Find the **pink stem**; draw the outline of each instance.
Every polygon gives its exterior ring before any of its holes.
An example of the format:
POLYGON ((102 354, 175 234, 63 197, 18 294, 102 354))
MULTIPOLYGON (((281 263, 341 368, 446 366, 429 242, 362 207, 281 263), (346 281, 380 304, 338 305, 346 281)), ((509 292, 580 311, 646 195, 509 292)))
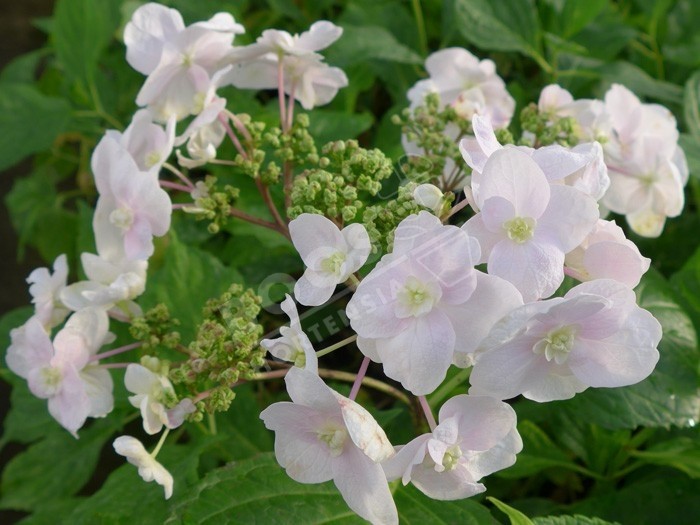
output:
POLYGON ((235 134, 230 126, 226 117, 222 112, 218 118, 224 127, 227 134, 242 157, 247 160, 248 156, 238 138, 235 134))
POLYGON ((349 396, 349 400, 354 400, 358 394, 362 381, 366 374, 370 361, 369 357, 365 357, 363 360, 352 387, 349 396))
POLYGON ((253 141, 252 137, 246 127, 236 115, 230 112, 227 112, 229 117, 238 131, 243 135, 247 142, 251 142, 253 141))
POLYGON ((278 92, 280 115, 280 121, 283 131, 286 131, 286 123, 287 121, 285 107, 284 82, 284 73, 282 60, 282 56, 278 56, 278 92))
POLYGON ((164 163, 163 166, 177 177, 187 186, 191 189, 194 189, 195 187, 191 180, 173 166, 168 163, 164 163))
POLYGON ((292 86, 291 86, 287 110, 286 130, 288 131, 292 128, 293 122, 294 113, 295 105, 295 97, 294 99, 295 93, 296 83, 292 83, 292 86))
POLYGON ((125 363, 113 363, 98 365, 102 368, 107 369, 111 369, 126 368, 131 364, 135 364, 133 363, 129 363, 123 362, 125 363))
POLYGON ((109 317, 121 322, 129 322, 132 320, 129 316, 111 311, 109 312, 108 313, 109 317))
POLYGON ((421 406, 425 415, 427 421, 432 432, 436 427, 437 425, 431 409, 429 405, 425 396, 418 396, 418 399, 421 406))
POLYGON ((191 188, 181 184, 173 182, 162 180, 160 180, 159 183, 161 187, 178 190, 184 192, 189 193, 191 192, 191 188))
POLYGON ((566 266, 564 266, 563 270, 565 275, 566 275, 578 280, 577 276, 575 274, 571 269, 566 266))
POLYGON ((106 358, 126 352, 140 347, 143 344, 139 342, 127 345, 92 356, 89 360, 90 362, 95 361, 106 358))
POLYGON ((192 204, 184 203, 175 203, 177 204, 172 204, 172 209, 175 210, 181 209, 189 207, 192 207, 192 204))

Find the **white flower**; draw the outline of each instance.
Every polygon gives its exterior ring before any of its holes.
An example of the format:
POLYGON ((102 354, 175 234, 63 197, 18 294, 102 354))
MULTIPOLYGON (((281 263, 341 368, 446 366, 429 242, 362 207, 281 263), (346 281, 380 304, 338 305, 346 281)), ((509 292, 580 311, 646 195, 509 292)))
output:
POLYGON ((293 402, 278 402, 268 407, 259 415, 267 428, 275 431, 275 453, 277 460, 291 478, 301 483, 322 483, 332 479, 349 507, 363 518, 374 524, 398 524, 397 512, 380 463, 393 455, 393 449, 384 432, 371 415, 358 404, 332 390, 315 374, 307 370, 294 367, 289 370, 285 378, 289 395, 293 402))
POLYGON ((32 302, 35 306, 35 316, 46 328, 50 329, 60 324, 70 312, 61 301, 60 296, 62 291, 66 286, 68 271, 66 255, 62 254, 57 257, 53 265, 53 274, 50 273, 48 268, 36 268, 27 278, 27 283, 30 284, 29 291, 32 297, 32 302))
POLYGON ((438 426, 429 434, 423 434, 404 446, 397 448, 397 454, 382 464, 389 481, 400 478, 405 486, 409 481, 429 497, 440 500, 452 500, 466 498, 487 490, 479 481, 482 477, 515 464, 516 454, 522 450, 522 441, 516 429, 516 414, 509 405, 489 397, 458 395, 447 401, 440 409, 438 426))
POLYGON ((282 309, 290 318, 290 327, 280 327, 280 337, 273 339, 265 339, 260 342, 260 346, 269 352, 275 357, 282 360, 291 362, 300 367, 316 373, 318 368, 316 354, 312 345, 308 337, 304 332, 301 326, 297 310, 293 299, 287 294, 284 301, 280 305, 282 309))
POLYGON ((333 222, 321 215, 304 213, 289 223, 291 239, 307 268, 302 276, 297 282, 294 290, 295 296, 299 303, 310 306, 317 306, 326 302, 331 296, 337 284, 344 282, 365 263, 371 250, 369 235, 362 224, 352 224, 340 230, 333 222))
POLYGON ((163 402, 169 399, 176 398, 172 384, 166 376, 156 373, 140 364, 132 363, 127 366, 124 380, 127 390, 135 394, 129 397, 129 402, 135 407, 140 409, 143 422, 143 428, 150 435, 156 434, 162 430, 163 425, 171 428, 166 407, 163 402))
POLYGON ((123 133, 113 130, 108 130, 105 135, 116 141, 130 153, 137 165, 140 171, 153 171, 157 174, 172 152, 175 138, 175 121, 174 117, 167 120, 165 129, 157 124, 153 123, 151 113, 147 110, 142 109, 135 113, 130 124, 123 133))
POLYGON ((436 216, 440 217, 444 204, 444 195, 440 189, 431 184, 422 184, 417 186, 413 192, 413 197, 416 203, 432 211, 436 216))
POLYGON ((147 482, 154 481, 164 487, 165 499, 169 499, 172 495, 174 482, 171 474, 150 454, 145 449, 142 443, 134 437, 128 436, 120 436, 113 442, 113 447, 117 453, 127 458, 128 462, 134 465, 138 468, 138 472, 142 479, 147 482))

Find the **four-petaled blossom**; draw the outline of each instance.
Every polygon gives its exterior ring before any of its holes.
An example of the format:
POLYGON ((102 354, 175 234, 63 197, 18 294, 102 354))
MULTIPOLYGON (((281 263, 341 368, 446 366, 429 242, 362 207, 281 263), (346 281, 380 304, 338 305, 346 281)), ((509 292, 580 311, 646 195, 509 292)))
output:
POLYGON ((38 318, 31 318, 24 326, 12 331, 12 343, 7 352, 6 359, 7 365, 15 374, 26 379, 30 390, 37 397, 48 400, 48 411, 61 425, 77 438, 77 432, 89 417, 105 417, 112 409, 113 405, 111 376, 107 370, 98 367, 91 359, 102 345, 110 339, 107 316, 101 309, 83 309, 70 317, 63 329, 58 332, 52 342, 38 318))
POLYGON ((550 296, 564 279, 563 267, 565 254, 579 245, 592 229, 599 217, 597 205, 594 199, 571 187, 549 183, 543 172, 530 156, 513 148, 504 148, 494 152, 489 158, 480 177, 478 191, 473 193, 479 212, 462 227, 481 244, 481 259, 477 262, 486 262, 489 273, 504 278, 516 286, 526 302, 550 296))
POLYGON ((130 154, 112 138, 106 136, 100 142, 93 153, 92 165, 96 186, 100 196, 97 203, 93 220, 93 226, 98 252, 110 260, 117 260, 122 256, 121 251, 129 259, 147 259, 154 251, 152 236, 163 236, 169 230, 172 211, 172 204, 168 195, 159 185, 156 175, 150 172, 141 172, 130 154))
POLYGON ((202 99, 208 88, 211 76, 224 67, 223 60, 232 49, 234 35, 244 33, 244 28, 228 13, 218 13, 206 22, 199 22, 186 27, 179 12, 156 3, 148 3, 138 8, 124 30, 124 41, 127 47, 127 60, 132 67, 148 77, 137 96, 136 103, 141 106, 148 106, 159 121, 167 121, 172 115, 178 120, 200 112, 202 99))
POLYGON ((439 414, 439 425, 430 433, 419 436, 406 445, 398 448, 396 455, 384 462, 383 466, 389 481, 400 478, 405 486, 409 481, 429 497, 440 500, 452 500, 466 498, 485 491, 485 486, 478 482, 481 478, 499 470, 505 469, 515 463, 517 453, 522 450, 522 441, 516 429, 516 413, 509 405, 490 397, 459 395, 447 401, 441 408, 439 414))
POLYGON ((138 472, 142 479, 147 482, 154 481, 164 487, 165 499, 169 499, 172 495, 174 482, 171 474, 150 454, 145 449, 142 443, 134 437, 128 436, 119 436, 113 443, 113 447, 118 454, 126 457, 128 462, 134 465, 138 468, 138 472))
POLYGON ((301 483, 322 483, 332 479, 348 505, 353 511, 374 524, 398 524, 398 514, 380 463, 393 455, 394 451, 384 432, 371 415, 360 405, 329 388, 315 373, 293 366, 285 377, 288 393, 293 402, 277 402, 265 409, 260 415, 268 429, 275 431, 275 452, 277 460, 291 478, 301 483))
POLYGON ((351 224, 340 230, 332 221, 321 215, 304 213, 289 223, 289 229, 292 241, 307 268, 295 285, 294 294, 299 303, 309 306, 318 306, 328 301, 337 285, 345 281, 366 262, 371 250, 371 245, 368 233, 362 224, 351 224))
POLYGON ((123 133, 113 130, 107 130, 106 135, 119 143, 131 154, 140 171, 153 171, 157 174, 172 152, 175 138, 175 117, 168 119, 165 129, 160 125, 153 123, 152 116, 148 110, 143 109, 136 112, 130 124, 123 133))
POLYGON ((360 350, 373 361, 382 362, 386 376, 401 382, 404 387, 417 395, 430 394, 443 380, 451 363, 463 366, 470 364, 470 355, 495 322, 522 303, 520 295, 513 286, 501 279, 478 272, 472 268, 480 253, 478 243, 458 227, 443 225, 433 214, 423 211, 404 219, 395 232, 394 251, 384 257, 361 282, 347 307, 347 314, 358 337, 357 343, 360 350))
POLYGON ((285 299, 280 305, 283 311, 287 314, 290 319, 290 326, 285 326, 280 328, 280 337, 273 339, 263 339, 259 345, 272 354, 276 358, 294 363, 298 367, 304 368, 312 372, 317 373, 318 365, 318 360, 313 347, 308 337, 304 332, 301 326, 297 309, 293 300, 287 293, 285 299))
POLYGON ((613 280, 601 279, 580 284, 571 290, 563 297, 527 304, 511 313, 496 326, 477 352, 475 364, 470 377, 470 394, 491 396, 501 399, 508 399, 521 394, 530 399, 541 402, 570 398, 589 387, 618 387, 634 384, 646 378, 653 370, 659 358, 657 346, 661 338, 661 325, 649 312, 637 306, 634 293, 625 285, 613 280))
POLYGON ((48 268, 38 268, 32 271, 25 281, 30 284, 29 291, 32 297, 32 302, 35 306, 35 316, 48 330, 60 324, 68 316, 69 310, 60 300, 61 292, 66 286, 68 271, 66 255, 62 254, 57 257, 53 265, 53 275, 48 268))

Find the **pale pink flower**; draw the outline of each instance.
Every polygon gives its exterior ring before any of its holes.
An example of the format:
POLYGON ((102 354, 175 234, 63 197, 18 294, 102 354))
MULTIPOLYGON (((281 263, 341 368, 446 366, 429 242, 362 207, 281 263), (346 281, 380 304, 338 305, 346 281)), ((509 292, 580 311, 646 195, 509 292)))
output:
POLYGON ((263 339, 259 345, 275 357, 282 360, 294 363, 298 367, 304 368, 312 372, 317 373, 318 367, 316 354, 312 345, 308 337, 303 331, 296 306, 292 298, 286 293, 285 299, 280 305, 283 311, 287 314, 290 319, 290 326, 285 326, 280 328, 280 337, 273 339, 263 339))
POLYGON ((613 279, 633 288, 638 285, 642 276, 650 267, 650 259, 643 257, 634 243, 626 238, 623 230, 612 221, 599 220, 593 230, 579 246, 566 255, 565 262, 568 274, 581 281, 606 278, 613 279))
POLYGON ((66 255, 62 254, 57 257, 53 265, 53 274, 46 268, 38 268, 32 271, 26 280, 30 285, 29 290, 35 309, 35 316, 46 328, 50 329, 61 324, 70 311, 62 302, 60 296, 67 283, 68 269, 66 255))
POLYGON ((481 244, 481 259, 477 262, 486 262, 489 273, 510 281, 521 293, 526 302, 551 295, 564 280, 563 266, 565 254, 579 245, 592 229, 598 219, 597 204, 592 198, 571 187, 556 184, 550 185, 541 169, 529 155, 512 148, 504 148, 493 153, 485 165, 475 197, 479 212, 462 227, 481 244))
POLYGON ((657 347, 662 335, 660 323, 647 311, 637 306, 634 293, 625 285, 614 280, 600 279, 578 285, 561 298, 527 304, 513 312, 496 325, 477 351, 475 364, 470 377, 470 394, 491 396, 500 399, 508 399, 521 394, 530 399, 541 402, 570 398, 589 387, 617 387, 631 385, 643 380, 652 372, 659 358, 657 347))
POLYGON ((299 303, 309 306, 318 306, 328 301, 337 285, 345 281, 365 263, 371 250, 369 235, 362 224, 351 224, 340 230, 332 221, 321 215, 305 213, 290 221, 289 226, 291 240, 307 268, 295 285, 294 294, 299 303))
POLYGON ((393 455, 394 451, 384 432, 371 415, 358 404, 330 389, 314 372, 294 367, 289 370, 285 378, 288 393, 293 402, 277 402, 265 409, 260 415, 268 429, 275 431, 275 453, 277 460, 291 478, 301 483, 322 483, 332 479, 349 507, 360 516, 374 524, 398 524, 398 514, 380 463, 393 455))
POLYGON ((405 486, 410 482, 429 497, 440 500, 453 500, 466 498, 485 491, 485 486, 478 481, 485 476, 513 465, 516 459, 516 454, 522 450, 522 441, 516 429, 516 414, 510 406, 493 398, 462 395, 458 395, 447 401, 440 409, 439 424, 431 433, 419 436, 406 445, 397 448, 397 453, 382 464, 389 481, 400 478, 405 486))
POLYGON ((136 466, 140 477, 147 482, 154 481, 164 487, 165 499, 169 499, 172 495, 174 482, 171 474, 157 461, 153 455, 148 453, 141 442, 135 438, 130 436, 119 436, 113 443, 113 447, 118 454, 126 457, 128 462, 136 466))
POLYGON ((175 138, 175 118, 168 119, 165 128, 153 122, 151 113, 147 110, 142 109, 135 113, 130 124, 123 133, 113 130, 108 130, 105 135, 116 141, 131 154, 140 171, 152 171, 157 174, 172 152, 175 138))

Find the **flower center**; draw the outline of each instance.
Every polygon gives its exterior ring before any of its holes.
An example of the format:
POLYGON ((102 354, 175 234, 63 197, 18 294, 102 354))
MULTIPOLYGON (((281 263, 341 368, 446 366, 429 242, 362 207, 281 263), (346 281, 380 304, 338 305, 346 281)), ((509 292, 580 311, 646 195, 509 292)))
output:
POLYGON ((345 442, 348 436, 347 430, 334 423, 329 422, 317 432, 317 438, 328 446, 331 456, 336 457, 342 453, 345 442))
POLYGON ((558 364, 562 364, 566 362, 575 340, 576 330, 571 326, 565 326, 549 332, 544 338, 534 345, 533 352, 538 355, 544 355, 548 362, 553 360, 558 364))
POLYGON ((109 218, 110 223, 125 232, 130 229, 134 221, 134 215, 132 210, 126 207, 121 207, 114 210, 110 213, 109 218))
POLYGON ((59 390, 62 379, 62 374, 60 369, 52 367, 46 367, 41 370, 41 377, 43 382, 43 386, 45 390, 47 396, 51 397, 55 395, 59 390))
POLYGON ((446 450, 443 458, 442 465, 446 471, 454 470, 458 464, 460 459, 463 455, 462 451, 458 445, 454 445, 446 450))
POLYGON ((516 217, 503 223, 503 227, 506 231, 508 238, 521 245, 533 237, 536 224, 535 220, 529 217, 516 217))
POLYGON ((329 273, 333 275, 340 276, 341 272, 342 266, 346 260, 346 254, 340 251, 338 251, 325 258, 321 263, 321 267, 324 271, 329 273))
POLYGON ((435 286, 431 286, 427 283, 422 282, 413 276, 409 276, 406 280, 403 287, 397 292, 397 308, 396 315, 403 318, 412 316, 417 317, 430 312, 439 298, 439 290, 434 290, 435 286))
POLYGON ((152 151, 146 155, 144 160, 146 168, 150 168, 158 164, 161 159, 161 154, 157 151, 152 151))

